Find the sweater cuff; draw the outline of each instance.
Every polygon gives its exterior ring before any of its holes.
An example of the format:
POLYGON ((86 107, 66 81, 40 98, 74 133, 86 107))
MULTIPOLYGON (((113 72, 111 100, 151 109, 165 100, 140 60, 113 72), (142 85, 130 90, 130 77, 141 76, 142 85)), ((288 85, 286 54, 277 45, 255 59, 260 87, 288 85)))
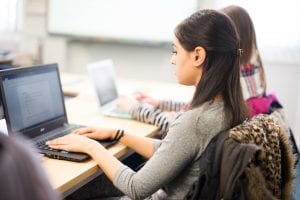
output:
POLYGON ((153 139, 153 152, 156 152, 159 147, 161 146, 162 140, 157 139, 153 139))
POLYGON ((134 118, 135 120, 137 113, 138 113, 141 106, 141 104, 139 103, 135 103, 137 104, 133 105, 129 111, 129 112, 133 119, 134 118))

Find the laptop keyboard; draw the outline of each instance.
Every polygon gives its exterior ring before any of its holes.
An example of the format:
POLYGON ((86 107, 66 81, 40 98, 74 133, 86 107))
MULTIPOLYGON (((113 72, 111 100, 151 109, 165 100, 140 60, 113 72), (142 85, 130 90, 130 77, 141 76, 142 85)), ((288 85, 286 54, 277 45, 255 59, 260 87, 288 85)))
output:
POLYGON ((60 131, 60 134, 57 136, 52 137, 48 137, 43 140, 40 141, 36 143, 37 148, 39 149, 52 151, 56 152, 60 152, 61 150, 54 149, 50 147, 46 144, 46 142, 55 138, 60 137, 66 135, 70 133, 74 130, 79 128, 83 126, 76 125, 72 125, 68 127, 64 130, 60 131))

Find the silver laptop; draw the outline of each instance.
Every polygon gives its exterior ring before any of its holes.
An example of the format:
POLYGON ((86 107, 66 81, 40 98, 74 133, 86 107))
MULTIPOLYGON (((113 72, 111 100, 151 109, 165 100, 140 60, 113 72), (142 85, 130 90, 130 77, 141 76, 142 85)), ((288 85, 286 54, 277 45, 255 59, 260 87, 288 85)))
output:
MULTIPOLYGON (((38 151, 46 156, 53 158, 74 161, 83 161, 89 158, 88 155, 81 153, 76 153, 52 149, 45 144, 46 141, 65 135, 80 127, 81 125, 69 124, 67 118, 64 101, 62 93, 60 78, 57 64, 46 64, 48 65, 43 65, 5 70, 0 71, 0 84, 2 101, 5 119, 9 135, 10 134, 21 134, 30 139, 35 146, 37 147, 38 151)), ((100 141, 106 147, 107 147, 115 143, 112 141, 100 141)))
POLYGON ((104 60, 88 64, 87 67, 88 73, 90 78, 93 83, 101 108, 101 111, 104 115, 114 117, 130 119, 131 115, 128 113, 123 111, 117 107, 118 93, 116 82, 115 78, 114 65, 111 59, 107 59, 105 60, 104 60))

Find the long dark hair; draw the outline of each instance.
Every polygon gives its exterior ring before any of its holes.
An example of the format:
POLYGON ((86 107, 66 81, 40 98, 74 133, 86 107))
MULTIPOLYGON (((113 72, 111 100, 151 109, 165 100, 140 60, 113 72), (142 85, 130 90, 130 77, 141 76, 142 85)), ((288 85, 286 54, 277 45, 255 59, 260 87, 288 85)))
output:
POLYGON ((230 120, 230 123, 232 127, 242 122, 247 116, 247 108, 243 96, 240 84, 239 56, 240 54, 239 39, 234 26, 229 17, 222 13, 214 10, 201 10, 191 15, 176 27, 175 31, 175 35, 183 47, 188 51, 193 51, 198 46, 203 47, 206 51, 206 60, 204 61, 203 72, 201 79, 198 84, 191 103, 191 108, 197 107, 206 102, 214 99, 218 95, 222 95, 225 105, 225 109, 226 119, 230 120))
POLYGON ((0 195, 1 199, 10 200, 58 200, 59 198, 57 194, 53 190, 47 178, 40 165, 39 160, 36 159, 27 143, 23 138, 17 137, 9 137, 1 133, 0 134, 0 184, 1 188, 0 191, 0 195))
POLYGON ((240 38, 240 46, 243 51, 243 53, 241 57, 240 62, 241 65, 245 65, 251 63, 251 59, 254 57, 256 61, 260 68, 261 73, 260 74, 260 78, 263 85, 264 91, 265 93, 266 91, 266 81, 264 69, 258 49, 257 45, 256 36, 254 25, 249 14, 248 13, 244 8, 237 6, 232 5, 226 7, 221 10, 230 17, 234 24, 236 28, 238 34, 240 38))

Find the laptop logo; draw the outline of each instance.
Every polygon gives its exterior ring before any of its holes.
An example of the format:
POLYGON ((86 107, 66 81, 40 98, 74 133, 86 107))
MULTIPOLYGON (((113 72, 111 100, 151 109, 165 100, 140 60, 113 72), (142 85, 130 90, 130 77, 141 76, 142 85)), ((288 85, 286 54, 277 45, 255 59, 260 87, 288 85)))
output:
POLYGON ((41 128, 40 131, 40 132, 44 132, 45 130, 45 128, 41 128))

